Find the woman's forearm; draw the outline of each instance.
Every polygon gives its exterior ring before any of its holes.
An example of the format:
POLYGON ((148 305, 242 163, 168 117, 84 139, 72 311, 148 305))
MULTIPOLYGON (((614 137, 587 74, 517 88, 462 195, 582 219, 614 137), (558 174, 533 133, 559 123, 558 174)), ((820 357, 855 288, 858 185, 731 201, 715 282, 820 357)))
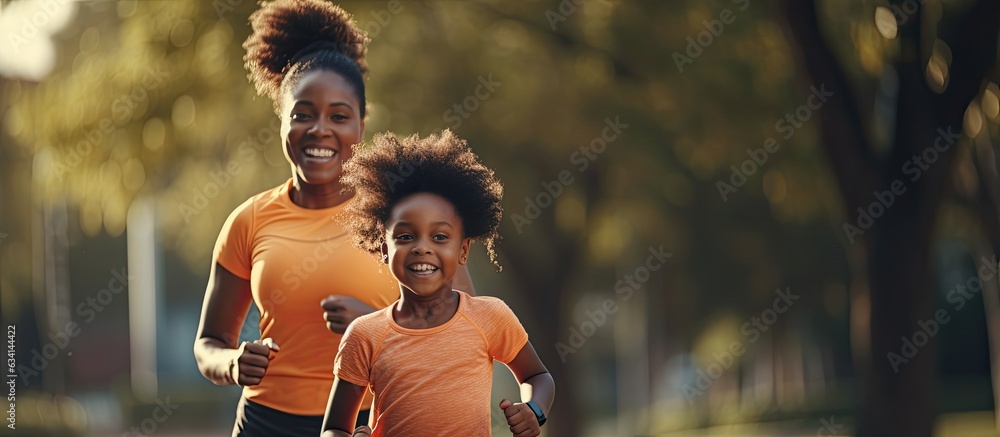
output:
POLYGON ((237 358, 238 350, 229 347, 223 342, 217 339, 211 338, 200 338, 195 342, 194 349, 194 353, 200 372, 209 380, 217 385, 233 385, 235 383, 230 372, 230 364, 237 358))

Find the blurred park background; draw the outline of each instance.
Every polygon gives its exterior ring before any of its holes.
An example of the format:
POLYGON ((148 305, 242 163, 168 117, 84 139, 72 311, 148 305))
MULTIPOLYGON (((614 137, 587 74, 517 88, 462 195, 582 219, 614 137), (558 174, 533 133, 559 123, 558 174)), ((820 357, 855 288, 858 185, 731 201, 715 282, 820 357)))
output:
MULTIPOLYGON (((556 406, 543 430, 549 436, 723 435, 996 436, 1000 369, 1000 305, 996 255, 1000 249, 1000 99, 997 41, 1000 3, 993 0, 826 1, 806 0, 577 0, 389 1, 341 1, 370 34, 367 137, 387 129, 403 135, 453 128, 506 183, 500 272, 494 271, 479 248, 470 266, 479 293, 501 297, 515 310, 558 383, 556 406)), ((136 1, 2 0, 0 10, 0 287, 3 324, 16 343, 16 385, 16 431, 4 427, 4 435, 229 435, 239 389, 213 386, 197 372, 192 347, 215 239, 227 215, 247 198, 289 178, 270 101, 255 96, 241 63, 253 0, 136 1)), ((512 376, 499 365, 494 395, 517 393, 512 376)), ((257 339, 255 312, 251 310, 242 337, 257 339)))

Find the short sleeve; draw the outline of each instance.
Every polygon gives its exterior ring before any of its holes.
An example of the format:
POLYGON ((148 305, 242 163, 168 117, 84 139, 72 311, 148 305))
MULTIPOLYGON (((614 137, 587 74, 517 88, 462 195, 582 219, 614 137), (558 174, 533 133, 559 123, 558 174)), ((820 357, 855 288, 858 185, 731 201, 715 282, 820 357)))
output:
POLYGON ((213 259, 228 271, 243 279, 249 279, 251 275, 252 255, 253 209, 253 199, 249 199, 233 211, 225 223, 217 239, 213 254, 213 259))
MULTIPOLYGON (((374 353, 371 340, 366 334, 367 330, 358 327, 367 317, 363 316, 350 324, 342 337, 334 364, 334 374, 339 378, 352 384, 363 387, 367 387, 371 380, 371 360, 374 353)), ((372 314, 382 314, 381 311, 372 314)))
POLYGON ((489 344, 489 352, 492 358, 506 364, 513 360, 528 341, 528 335, 514 313, 502 300, 491 297, 483 297, 488 304, 487 309, 483 315, 482 328, 489 344))

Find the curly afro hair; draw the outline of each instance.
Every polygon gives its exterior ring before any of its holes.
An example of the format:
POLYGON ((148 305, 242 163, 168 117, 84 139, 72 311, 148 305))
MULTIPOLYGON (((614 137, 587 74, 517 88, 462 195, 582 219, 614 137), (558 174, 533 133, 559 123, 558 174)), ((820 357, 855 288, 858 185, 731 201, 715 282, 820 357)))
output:
POLYGON ((322 0, 278 0, 262 4, 249 18, 252 29, 251 34, 242 45, 246 52, 244 59, 249 78, 260 95, 270 98, 274 103, 276 112, 280 110, 281 94, 292 86, 305 73, 316 70, 328 70, 340 74, 353 88, 360 102, 360 112, 364 117, 365 109, 364 75, 368 72, 364 57, 369 39, 366 33, 357 26, 351 15, 338 6, 322 0))
POLYGON ((464 140, 457 137, 449 130, 420 139, 415 135, 400 140, 392 133, 377 134, 373 140, 373 146, 358 150, 345 165, 341 181, 347 190, 355 190, 356 198, 347 208, 347 226, 359 247, 373 253, 379 253, 386 234, 385 225, 395 204, 402 199, 414 193, 432 193, 442 196, 452 204, 462 221, 465 236, 484 243, 491 261, 498 269, 502 269, 497 260, 496 247, 501 238, 498 232, 502 214, 501 204, 503 187, 492 170, 483 165, 464 140))

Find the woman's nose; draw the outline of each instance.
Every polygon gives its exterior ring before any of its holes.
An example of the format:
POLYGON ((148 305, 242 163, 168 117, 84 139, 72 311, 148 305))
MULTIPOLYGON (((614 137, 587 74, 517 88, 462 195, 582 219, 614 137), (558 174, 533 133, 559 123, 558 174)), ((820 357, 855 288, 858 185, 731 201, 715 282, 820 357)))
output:
POLYGON ((307 129, 307 133, 314 136, 322 136, 332 134, 330 127, 330 122, 322 117, 318 117, 312 125, 307 129))

